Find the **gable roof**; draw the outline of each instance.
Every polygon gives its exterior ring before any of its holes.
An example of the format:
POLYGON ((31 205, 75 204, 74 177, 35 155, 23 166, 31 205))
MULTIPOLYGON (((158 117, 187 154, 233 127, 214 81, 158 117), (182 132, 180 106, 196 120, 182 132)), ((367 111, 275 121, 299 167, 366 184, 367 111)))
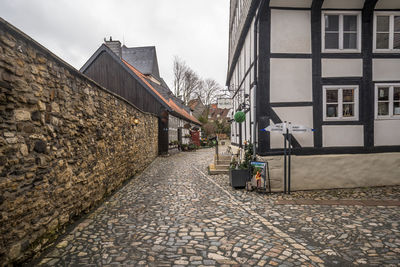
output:
POLYGON ((177 103, 173 100, 174 96, 172 94, 169 98, 168 93, 165 96, 166 90, 170 90, 166 88, 163 88, 159 85, 153 82, 149 79, 143 74, 139 72, 136 68, 132 66, 126 61, 122 59, 122 60, 136 75, 141 78, 143 82, 147 84, 150 89, 155 93, 171 108, 174 113, 181 117, 183 116, 184 119, 189 120, 199 125, 202 124, 196 118, 186 111, 184 107, 180 107, 178 103, 177 103))
POLYGON ((89 59, 80 69, 79 72, 84 73, 91 65, 102 53, 106 53, 109 55, 123 68, 138 81, 140 85, 147 89, 149 93, 155 97, 157 101, 163 105, 168 111, 171 111, 171 109, 160 97, 160 96, 153 91, 149 89, 147 85, 139 78, 135 72, 126 65, 123 62, 109 47, 104 44, 103 43, 89 59))
POLYGON ((193 110, 195 110, 197 106, 202 105, 200 106, 204 106, 204 105, 201 100, 200 98, 196 98, 198 99, 193 99, 188 102, 188 106, 193 110))
POLYGON ((82 73, 89 68, 92 63, 103 53, 107 53, 116 61, 129 73, 149 92, 170 112, 174 113, 179 117, 183 119, 188 120, 196 124, 201 125, 199 121, 186 110, 187 108, 182 107, 180 103, 175 103, 175 97, 171 91, 171 95, 168 94, 169 88, 157 84, 151 81, 150 77, 148 77, 133 66, 127 61, 118 57, 111 49, 104 44, 102 44, 99 48, 89 59, 80 70, 82 73))
POLYGON ((143 74, 148 75, 152 75, 157 78, 160 78, 157 56, 156 55, 156 49, 154 46, 144 47, 135 47, 129 48, 124 45, 122 47, 122 58, 139 71, 143 74))

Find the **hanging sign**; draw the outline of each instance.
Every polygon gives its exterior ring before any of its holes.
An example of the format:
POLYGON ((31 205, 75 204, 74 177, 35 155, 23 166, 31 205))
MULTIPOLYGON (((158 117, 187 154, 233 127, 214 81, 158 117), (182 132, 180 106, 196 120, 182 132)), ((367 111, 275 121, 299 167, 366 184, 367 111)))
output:
POLYGON ((231 109, 233 107, 232 103, 232 99, 230 98, 218 98, 217 101, 217 105, 219 109, 231 109))

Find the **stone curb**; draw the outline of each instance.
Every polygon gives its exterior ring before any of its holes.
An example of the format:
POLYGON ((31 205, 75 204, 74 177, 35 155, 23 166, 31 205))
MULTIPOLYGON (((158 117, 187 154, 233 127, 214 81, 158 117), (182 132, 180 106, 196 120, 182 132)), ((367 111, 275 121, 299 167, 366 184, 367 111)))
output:
POLYGON ((300 199, 296 200, 277 200, 274 205, 333 205, 354 206, 400 206, 400 201, 392 200, 321 200, 303 199, 300 199))

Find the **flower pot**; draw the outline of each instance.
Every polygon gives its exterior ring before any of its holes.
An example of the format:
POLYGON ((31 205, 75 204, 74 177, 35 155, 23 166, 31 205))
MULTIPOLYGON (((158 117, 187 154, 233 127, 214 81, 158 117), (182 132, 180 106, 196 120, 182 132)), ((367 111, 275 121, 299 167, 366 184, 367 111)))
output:
POLYGON ((229 175, 230 183, 233 188, 245 188, 246 184, 247 179, 248 180, 250 174, 249 169, 230 169, 229 175))

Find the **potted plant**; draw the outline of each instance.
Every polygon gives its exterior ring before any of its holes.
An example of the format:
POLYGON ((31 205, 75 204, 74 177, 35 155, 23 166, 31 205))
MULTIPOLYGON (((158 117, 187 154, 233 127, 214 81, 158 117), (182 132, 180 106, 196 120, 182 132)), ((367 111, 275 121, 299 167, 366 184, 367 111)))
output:
POLYGON ((193 151, 197 149, 197 146, 195 144, 191 143, 192 144, 189 144, 188 148, 191 152, 193 149, 193 151))
POLYGON ((250 163, 252 159, 252 152, 253 152, 251 144, 246 144, 245 147, 245 155, 244 159, 240 164, 235 160, 232 161, 230 165, 230 170, 229 175, 230 183, 233 188, 243 188, 246 186, 246 182, 250 179, 251 175, 250 170, 250 163))
POLYGON ((181 147, 182 151, 188 151, 188 145, 186 144, 182 144, 181 147))
POLYGON ((242 164, 236 164, 236 166, 232 164, 229 173, 229 179, 230 183, 233 188, 244 188, 246 185, 247 180, 248 180, 250 175, 249 173, 249 169, 247 168, 242 164))

